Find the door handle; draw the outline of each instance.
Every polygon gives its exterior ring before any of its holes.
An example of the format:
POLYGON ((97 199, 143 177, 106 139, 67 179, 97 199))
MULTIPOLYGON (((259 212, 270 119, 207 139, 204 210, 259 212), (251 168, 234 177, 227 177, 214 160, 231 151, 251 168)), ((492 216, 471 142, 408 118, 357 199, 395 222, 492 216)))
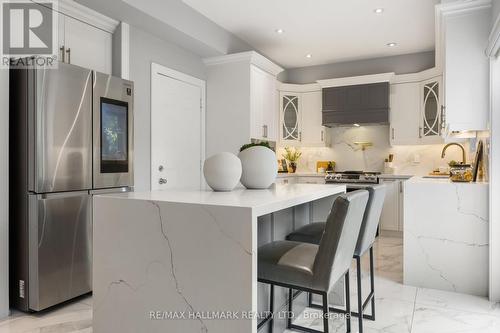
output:
POLYGON ((158 182, 160 185, 167 184, 167 179, 165 178, 159 178, 159 181, 158 182))
POLYGON ((158 171, 162 172, 164 170, 164 166, 163 165, 159 165, 158 170, 158 171))
POLYGON ((62 62, 65 62, 65 46, 61 46, 59 50, 61 51, 62 57, 61 56, 62 62))
POLYGON ((321 133, 321 142, 324 142, 324 130, 322 130, 321 133))
POLYGON ((396 139, 395 138, 395 130, 396 129, 392 128, 392 140, 396 139))
POLYGON ((422 138, 422 128, 420 125, 419 130, 419 138, 422 138))
POLYGON ((268 127, 267 125, 263 125, 263 138, 267 138, 268 136, 268 127))
POLYGON ((71 64, 71 48, 68 48, 66 51, 66 52, 68 56, 68 63, 71 64))

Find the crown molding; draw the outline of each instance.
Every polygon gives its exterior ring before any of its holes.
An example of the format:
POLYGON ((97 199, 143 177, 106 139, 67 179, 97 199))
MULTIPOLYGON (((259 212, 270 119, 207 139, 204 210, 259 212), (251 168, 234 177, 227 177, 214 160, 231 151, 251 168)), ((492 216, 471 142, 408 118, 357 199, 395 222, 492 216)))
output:
POLYGON ((321 91, 322 89, 320 85, 316 83, 308 84, 295 84, 283 83, 279 82, 278 85, 278 90, 282 91, 291 92, 303 93, 310 92, 314 92, 321 91))
MULTIPOLYGON (((60 13, 78 20, 110 33, 114 33, 120 22, 93 10, 78 3, 72 0, 58 0, 57 3, 58 3, 56 11, 60 13)), ((44 6, 41 0, 31 0, 36 3, 42 6, 44 6)))
POLYGON ((244 52, 214 57, 206 58, 202 60, 206 66, 213 66, 226 64, 230 63, 247 62, 275 76, 284 70, 283 68, 277 65, 265 57, 254 51, 247 51, 249 52, 244 52))
POLYGON ((393 77, 396 73, 391 72, 389 73, 385 73, 369 75, 339 78, 323 80, 318 80, 317 82, 322 88, 337 87, 355 85, 364 84, 368 84, 384 82, 390 82, 393 77))
POLYGON ((391 84, 414 83, 438 77, 442 75, 442 73, 438 67, 434 67, 420 72, 414 73, 394 75, 390 81, 391 84))

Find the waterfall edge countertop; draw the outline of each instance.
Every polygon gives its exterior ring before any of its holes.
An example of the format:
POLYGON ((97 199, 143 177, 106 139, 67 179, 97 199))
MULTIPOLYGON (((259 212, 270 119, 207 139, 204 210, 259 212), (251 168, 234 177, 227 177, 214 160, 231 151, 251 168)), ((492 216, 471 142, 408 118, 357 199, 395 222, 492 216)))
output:
POLYGON ((346 191, 346 185, 291 184, 287 185, 274 184, 268 189, 254 190, 250 190, 243 188, 237 188, 230 192, 215 192, 211 190, 175 190, 132 192, 100 195, 96 197, 111 198, 130 199, 162 202, 179 203, 202 205, 221 206, 245 208, 250 208, 257 217, 263 215, 294 206, 309 202, 346 191))
POLYGON ((93 206, 94 221, 93 226, 93 333, 178 332, 257 333, 257 298, 258 290, 257 275, 258 217, 267 218, 268 213, 276 224, 283 215, 295 218, 295 214, 282 214, 283 210, 288 208, 294 211, 317 200, 329 199, 346 191, 345 185, 292 184, 288 185, 275 185, 265 190, 248 190, 239 188, 231 192, 173 190, 100 195, 94 197, 93 206), (231 313, 231 318, 216 315, 231 313), (206 318, 206 313, 213 313, 215 317, 206 318))

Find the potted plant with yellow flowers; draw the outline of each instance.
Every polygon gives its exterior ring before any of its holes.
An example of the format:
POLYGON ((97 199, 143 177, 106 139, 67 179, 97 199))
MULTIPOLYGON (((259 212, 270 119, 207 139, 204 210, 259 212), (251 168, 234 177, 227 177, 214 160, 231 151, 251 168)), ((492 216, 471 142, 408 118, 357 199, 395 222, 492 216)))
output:
POLYGON ((302 152, 301 152, 296 148, 293 149, 288 147, 285 147, 285 153, 282 155, 284 159, 286 159, 288 163, 289 168, 288 168, 290 173, 295 173, 297 168, 297 165, 298 161, 302 155, 302 152))

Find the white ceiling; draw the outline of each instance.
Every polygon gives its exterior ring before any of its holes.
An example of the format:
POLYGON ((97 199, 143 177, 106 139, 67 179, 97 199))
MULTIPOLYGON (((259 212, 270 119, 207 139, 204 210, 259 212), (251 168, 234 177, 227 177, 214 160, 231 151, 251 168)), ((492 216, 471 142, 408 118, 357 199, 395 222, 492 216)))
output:
POLYGON ((273 60, 285 67, 290 68, 352 60, 429 51, 434 49, 434 7, 440 0, 182 0, 187 4, 227 30, 233 33, 273 60), (385 8, 381 15, 373 13, 375 8, 385 8), (275 29, 284 29, 284 34, 276 34, 275 29), (396 42, 397 46, 390 48, 387 43, 396 42), (311 54, 312 58, 306 58, 306 54, 311 54))

